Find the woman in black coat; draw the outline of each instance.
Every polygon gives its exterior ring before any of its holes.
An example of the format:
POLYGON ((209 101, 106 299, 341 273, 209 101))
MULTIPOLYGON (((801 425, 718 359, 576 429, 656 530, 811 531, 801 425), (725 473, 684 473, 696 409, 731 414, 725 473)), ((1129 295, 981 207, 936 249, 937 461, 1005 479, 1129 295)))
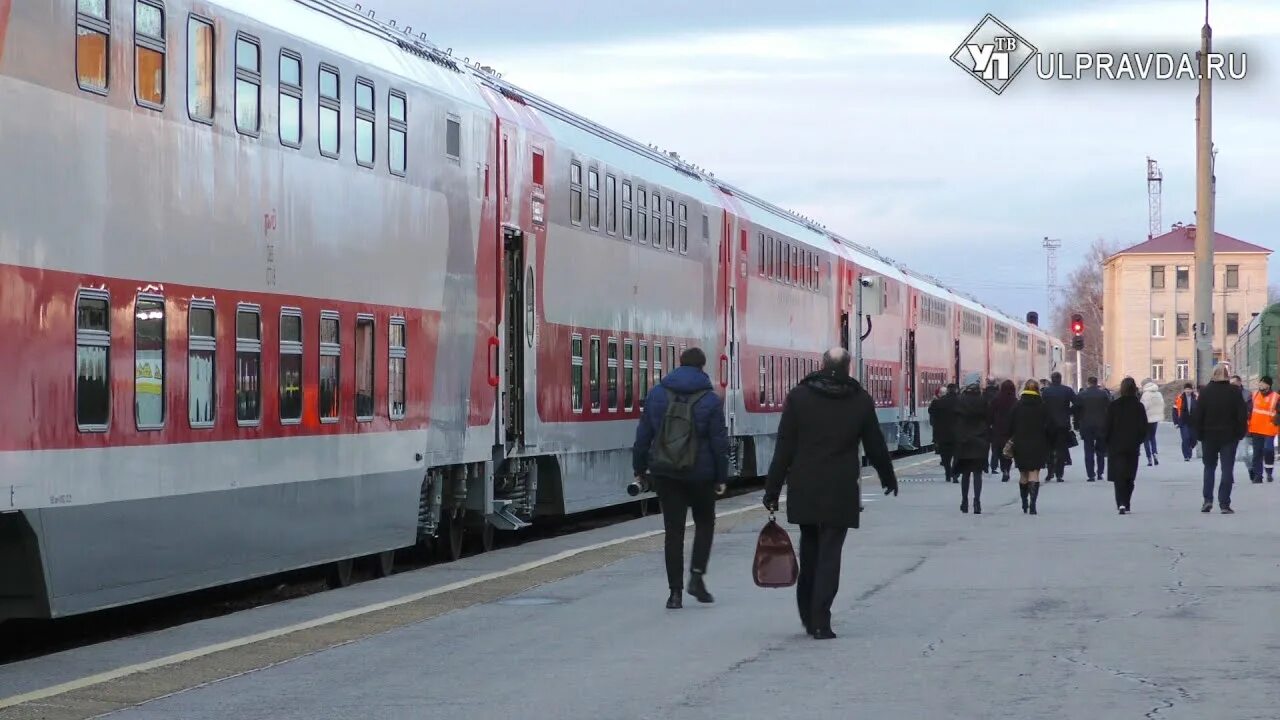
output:
POLYGON ((1108 407, 1106 422, 1103 440, 1108 454, 1108 479, 1113 482, 1117 507, 1120 514, 1125 514, 1131 509, 1131 499, 1137 472, 1140 451, 1148 435, 1148 420, 1145 408, 1138 396, 1138 384, 1130 377, 1125 377, 1121 383, 1119 396, 1108 407))
POLYGON ((968 513, 968 498, 971 481, 973 486, 973 505, 975 514, 981 514, 980 500, 983 470, 989 456, 990 443, 987 402, 982 394, 978 373, 971 373, 966 379, 965 388, 956 404, 954 431, 955 472, 960 478, 962 493, 961 513, 968 513))
POLYGON ((1037 514, 1036 504, 1039 492, 1041 471, 1046 465, 1056 432, 1056 428, 1039 393, 1040 384, 1033 380, 1027 380, 1022 393, 1010 416, 1010 425, 1012 429, 1013 461, 1020 473, 1019 482, 1023 513, 1037 514))
POLYGON ((1010 380, 1004 380, 1001 384, 994 399, 990 402, 989 413, 989 420, 992 443, 1000 458, 1000 468, 1002 475, 1001 482, 1008 482, 1013 458, 1006 458, 1003 454, 1003 447, 1011 436, 1010 419, 1018 398, 1015 384, 1010 380))

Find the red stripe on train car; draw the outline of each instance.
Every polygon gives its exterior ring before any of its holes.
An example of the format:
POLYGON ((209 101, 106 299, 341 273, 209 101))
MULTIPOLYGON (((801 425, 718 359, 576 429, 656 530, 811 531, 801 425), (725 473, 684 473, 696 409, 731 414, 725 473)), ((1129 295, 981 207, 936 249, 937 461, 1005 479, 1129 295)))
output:
POLYGON ((2 64, 4 56, 5 42, 9 25, 12 4, 12 0, 0 0, 0 64, 2 64))

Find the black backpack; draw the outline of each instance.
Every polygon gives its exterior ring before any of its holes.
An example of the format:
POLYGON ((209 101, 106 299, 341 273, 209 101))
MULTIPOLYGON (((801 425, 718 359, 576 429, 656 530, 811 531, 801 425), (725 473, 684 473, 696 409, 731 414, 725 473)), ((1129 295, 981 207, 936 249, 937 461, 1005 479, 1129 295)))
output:
POLYGON ((664 387, 667 391, 668 402, 660 428, 653 442, 650 455, 650 467, 655 474, 682 478, 697 464, 698 440, 694 417, 694 407, 709 390, 703 390, 690 395, 679 395, 664 387))

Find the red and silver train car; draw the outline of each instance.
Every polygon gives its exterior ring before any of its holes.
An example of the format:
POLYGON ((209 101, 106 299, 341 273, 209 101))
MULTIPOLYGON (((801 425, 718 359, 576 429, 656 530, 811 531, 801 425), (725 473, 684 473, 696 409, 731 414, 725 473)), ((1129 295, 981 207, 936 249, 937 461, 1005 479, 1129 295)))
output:
POLYGON ((342 584, 359 558, 387 573, 391 551, 434 537, 454 557, 469 533, 488 548, 495 530, 518 530, 534 519, 625 503, 630 443, 645 394, 691 345, 707 348, 715 385, 725 397, 737 474, 755 474, 767 465, 784 394, 832 344, 862 342, 864 375, 886 431, 904 448, 929 442, 926 407, 933 389, 968 370, 1019 379, 1047 372, 1062 346, 1041 331, 986 309, 798 217, 455 59, 426 42, 325 0, 0 0, 0 374, 9 379, 0 408, 0 617, 61 617, 307 566, 328 564, 342 584))

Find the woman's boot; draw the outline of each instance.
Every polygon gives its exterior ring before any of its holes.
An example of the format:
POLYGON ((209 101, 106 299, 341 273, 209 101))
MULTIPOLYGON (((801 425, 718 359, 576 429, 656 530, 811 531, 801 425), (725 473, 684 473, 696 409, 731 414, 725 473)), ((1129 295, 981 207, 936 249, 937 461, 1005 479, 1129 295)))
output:
POLYGON ((1040 484, 1039 482, 1030 483, 1030 497, 1029 512, 1032 516, 1037 514, 1037 508, 1036 504, 1039 492, 1040 484))
POLYGON ((962 513, 968 513, 968 496, 970 484, 970 473, 966 471, 960 474, 960 480, 962 492, 962 502, 960 508, 962 513))
POLYGON ((1023 483, 1019 483, 1020 496, 1021 500, 1021 507, 1024 514, 1028 512, 1029 484, 1023 483))
POLYGON ((974 514, 981 514, 981 506, 980 499, 982 488, 982 473, 974 473, 973 482, 973 510, 974 514))

